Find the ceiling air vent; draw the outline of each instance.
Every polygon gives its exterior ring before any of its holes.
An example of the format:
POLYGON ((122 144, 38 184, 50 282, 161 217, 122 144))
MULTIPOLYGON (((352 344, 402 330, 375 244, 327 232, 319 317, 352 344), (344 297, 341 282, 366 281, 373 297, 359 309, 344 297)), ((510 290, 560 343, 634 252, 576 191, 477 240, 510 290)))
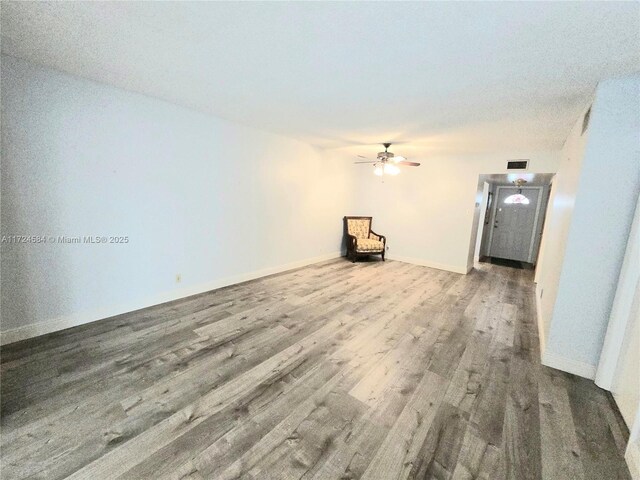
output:
POLYGON ((526 170, 528 167, 528 160, 512 160, 507 162, 507 170, 526 170))
POLYGON ((587 129, 589 125, 591 110, 591 106, 590 106, 583 117, 582 130, 581 134, 584 134, 587 129))

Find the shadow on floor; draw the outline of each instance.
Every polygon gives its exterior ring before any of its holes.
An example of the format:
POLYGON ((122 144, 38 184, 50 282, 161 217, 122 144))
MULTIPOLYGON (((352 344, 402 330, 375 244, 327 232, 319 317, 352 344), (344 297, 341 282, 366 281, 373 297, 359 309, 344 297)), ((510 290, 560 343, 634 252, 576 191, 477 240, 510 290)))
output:
POLYGON ((499 258, 491 257, 485 257, 480 259, 480 262, 490 263, 494 265, 502 266, 507 267, 519 269, 531 270, 535 270, 535 266, 531 263, 523 262, 515 260, 499 258))

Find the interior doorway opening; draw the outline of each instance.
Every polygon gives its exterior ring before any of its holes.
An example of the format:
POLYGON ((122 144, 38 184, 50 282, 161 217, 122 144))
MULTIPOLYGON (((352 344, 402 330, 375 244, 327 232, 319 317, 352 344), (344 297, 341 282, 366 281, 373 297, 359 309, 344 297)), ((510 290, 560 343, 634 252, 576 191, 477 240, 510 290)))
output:
POLYGON ((537 262, 547 211, 549 198, 555 174, 513 173, 515 174, 483 174, 479 176, 476 197, 477 216, 472 233, 473 263, 486 262, 508 267, 534 270, 537 262))

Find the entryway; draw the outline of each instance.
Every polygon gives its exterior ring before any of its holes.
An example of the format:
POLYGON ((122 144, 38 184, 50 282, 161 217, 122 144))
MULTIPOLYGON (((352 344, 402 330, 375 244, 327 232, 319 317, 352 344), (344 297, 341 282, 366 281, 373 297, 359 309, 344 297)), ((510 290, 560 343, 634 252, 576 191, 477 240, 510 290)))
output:
POLYGON ((475 261, 484 261, 499 265, 515 268, 535 269, 551 186, 554 174, 524 174, 494 174, 480 175, 478 185, 478 193, 482 193, 477 231, 475 261))

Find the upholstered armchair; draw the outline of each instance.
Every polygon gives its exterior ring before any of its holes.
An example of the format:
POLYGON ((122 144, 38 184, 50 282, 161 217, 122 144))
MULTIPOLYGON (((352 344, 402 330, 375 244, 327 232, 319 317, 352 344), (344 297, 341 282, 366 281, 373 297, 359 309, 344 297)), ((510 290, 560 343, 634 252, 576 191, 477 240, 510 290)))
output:
POLYGON ((371 230, 372 217, 360 217, 344 216, 345 228, 345 233, 347 241, 347 256, 353 263, 358 256, 365 256, 375 254, 381 254, 383 262, 385 259, 386 237, 382 235, 377 234, 371 230))

